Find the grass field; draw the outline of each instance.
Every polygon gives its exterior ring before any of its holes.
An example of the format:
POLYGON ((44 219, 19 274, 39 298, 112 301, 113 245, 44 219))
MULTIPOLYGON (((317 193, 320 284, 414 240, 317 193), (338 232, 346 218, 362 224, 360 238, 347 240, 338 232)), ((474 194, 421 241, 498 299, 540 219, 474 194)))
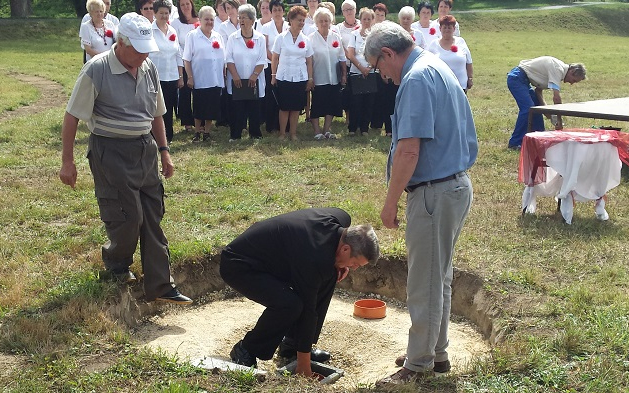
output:
MULTIPOLYGON (((554 200, 541 199, 535 216, 520 217, 522 185, 517 183, 518 155, 505 149, 518 110, 504 83, 506 73, 522 59, 551 54, 567 62, 585 62, 589 80, 563 89, 564 102, 629 96, 629 71, 625 61, 629 38, 629 6, 620 4, 570 9, 461 14, 457 16, 474 58, 475 84, 469 95, 477 126, 480 148, 479 159, 470 172, 475 187, 474 206, 458 244, 455 265, 483 277, 486 287, 504 307, 500 317, 507 329, 505 340, 494 348, 490 359, 480 359, 466 372, 420 388, 427 392, 626 392, 629 388, 629 246, 629 191, 625 182, 608 194, 609 222, 596 221, 591 204, 577 204, 573 226, 567 226, 555 212, 554 200)), ((290 386, 273 380, 261 384, 248 374, 206 375, 163 354, 137 350, 129 330, 104 314, 102 305, 118 296, 116 286, 99 279, 100 247, 105 238, 96 203, 85 153, 87 138, 86 127, 80 128, 75 153, 80 177, 75 191, 62 185, 57 177, 60 161, 60 129, 64 103, 57 109, 0 123, 0 258, 0 352, 23 356, 24 366, 9 374, 0 371, 0 387, 9 392, 145 391, 149 392, 335 391, 292 381, 290 386), (101 372, 86 372, 84 359, 97 356, 116 359, 113 366, 101 372)), ((310 126, 299 124, 300 143, 281 143, 274 137, 229 144, 227 129, 214 133, 212 143, 190 144, 190 134, 177 134, 172 146, 176 175, 165 182, 167 195, 164 228, 170 242, 174 264, 192 264, 209 257, 254 221, 279 213, 311 206, 336 206, 346 209, 356 222, 369 222, 376 228, 386 256, 405 256, 403 230, 387 230, 380 224, 379 213, 385 195, 384 168, 389 141, 377 135, 349 138, 340 119, 332 125, 342 138, 324 143, 313 141, 310 126)), ((76 20, 37 21, 30 23, 1 21, 0 35, 0 111, 36 100, 38 92, 12 79, 10 72, 35 74, 61 83, 68 94, 81 67, 76 20)), ((569 117, 567 127, 626 124, 569 117)), ((372 392, 374 387, 357 387, 356 392, 372 392)))

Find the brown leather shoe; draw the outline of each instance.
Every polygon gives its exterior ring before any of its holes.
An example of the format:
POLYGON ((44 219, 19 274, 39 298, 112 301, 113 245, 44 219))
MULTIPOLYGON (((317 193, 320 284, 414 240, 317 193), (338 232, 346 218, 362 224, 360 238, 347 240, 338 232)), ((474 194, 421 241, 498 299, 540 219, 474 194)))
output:
POLYGON ((403 367, 395 373, 388 377, 382 379, 376 382, 376 386, 392 385, 396 385, 403 384, 420 380, 434 376, 434 372, 432 370, 420 372, 416 372, 403 367))

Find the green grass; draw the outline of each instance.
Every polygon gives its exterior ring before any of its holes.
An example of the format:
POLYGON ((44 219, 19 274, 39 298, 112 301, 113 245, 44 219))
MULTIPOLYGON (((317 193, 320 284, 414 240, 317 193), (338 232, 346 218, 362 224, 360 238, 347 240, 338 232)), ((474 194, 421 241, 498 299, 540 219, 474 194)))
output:
POLYGON ((30 104, 39 98, 39 93, 37 89, 27 84, 17 80, 13 76, 0 74, 0 113, 6 111, 13 111, 18 108, 30 104))
MULTIPOLYGON (((474 59, 475 85, 469 94, 480 141, 479 159, 471 171, 475 194, 474 205, 458 244, 455 265, 480 275, 502 311, 500 321, 505 327, 505 340, 493 350, 490 359, 478 359, 465 374, 422 385, 422 391, 473 392, 621 392, 629 390, 629 246, 629 192, 625 181, 609 193, 610 222, 596 222, 591 204, 576 204, 574 225, 566 226, 556 214, 551 198, 540 199, 536 216, 520 217, 521 185, 517 183, 518 156, 505 148, 518 110, 505 85, 505 74, 522 59, 551 54, 568 62, 585 62, 589 80, 563 89, 564 102, 629 96, 629 71, 625 64, 625 49, 629 44, 629 7, 620 4, 548 11, 457 14, 474 59)), ((100 246, 105 239, 93 192, 93 183, 85 157, 87 131, 82 125, 75 151, 79 177, 75 191, 61 184, 57 177, 60 161, 60 128, 64 102, 57 109, 0 123, 0 245, 0 352, 27 355, 27 363, 9 376, 0 372, 0 384, 7 391, 104 391, 189 392, 204 390, 225 392, 305 390, 303 382, 271 379, 261 383, 242 373, 218 376, 202 372, 165 354, 136 349, 126 328, 108 319, 103 310, 120 295, 114 285, 100 279, 100 246), (113 367, 88 373, 85 363, 93 357, 110 357, 113 367)), ((385 256, 404 256, 404 231, 383 229, 378 217, 386 191, 383 176, 389 141, 375 135, 324 142, 313 142, 310 127, 300 124, 300 143, 280 143, 275 137, 229 144, 225 128, 214 134, 212 143, 190 144, 191 134, 177 133, 171 149, 177 172, 166 183, 167 198, 164 225, 175 264, 189 264, 208 258, 253 222, 272 215, 308 206, 339 206, 351 213, 355 222, 369 222, 377 229, 385 256)), ((75 20, 37 21, 25 26, 11 20, 0 23, 0 84, 10 95, 0 91, 0 109, 34 100, 36 92, 10 78, 9 71, 38 75, 60 82, 68 95, 82 64, 75 20)), ((568 127, 627 124, 587 119, 567 118, 568 127)), ((356 387, 356 392, 373 392, 373 386, 356 387)), ((333 130, 344 131, 344 124, 336 120, 333 130)))

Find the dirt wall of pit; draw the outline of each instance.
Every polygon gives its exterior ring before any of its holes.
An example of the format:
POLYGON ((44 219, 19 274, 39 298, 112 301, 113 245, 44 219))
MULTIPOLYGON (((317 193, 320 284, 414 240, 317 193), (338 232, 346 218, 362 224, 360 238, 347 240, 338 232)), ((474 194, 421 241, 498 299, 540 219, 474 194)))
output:
MULTIPOLYGON (((504 329, 497 323, 500 312, 490 294, 484 290, 482 279, 475 275, 455 268, 454 271, 452 303, 452 313, 465 318, 477 326, 491 345, 501 340, 504 329)), ((372 265, 368 265, 350 273, 344 281, 338 284, 338 287, 356 292, 376 294, 406 302, 407 263, 403 259, 383 259, 372 265)), ((223 289, 226 285, 220 276, 219 269, 220 253, 200 262, 176 266, 173 270, 175 281, 183 293, 195 300, 209 293, 223 289)), ((153 315, 168 307, 156 302, 148 303, 143 300, 142 285, 136 284, 135 286, 121 288, 121 297, 110 304, 108 311, 112 317, 132 327, 136 326, 147 316, 153 315)))

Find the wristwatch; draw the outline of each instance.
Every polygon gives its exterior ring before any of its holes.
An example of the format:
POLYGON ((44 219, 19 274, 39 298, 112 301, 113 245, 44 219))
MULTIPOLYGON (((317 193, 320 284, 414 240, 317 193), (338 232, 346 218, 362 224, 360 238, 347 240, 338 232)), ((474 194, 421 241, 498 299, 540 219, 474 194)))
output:
POLYGON ((158 148, 159 153, 160 152, 167 151, 169 152, 170 150, 171 149, 167 146, 162 146, 158 148))

